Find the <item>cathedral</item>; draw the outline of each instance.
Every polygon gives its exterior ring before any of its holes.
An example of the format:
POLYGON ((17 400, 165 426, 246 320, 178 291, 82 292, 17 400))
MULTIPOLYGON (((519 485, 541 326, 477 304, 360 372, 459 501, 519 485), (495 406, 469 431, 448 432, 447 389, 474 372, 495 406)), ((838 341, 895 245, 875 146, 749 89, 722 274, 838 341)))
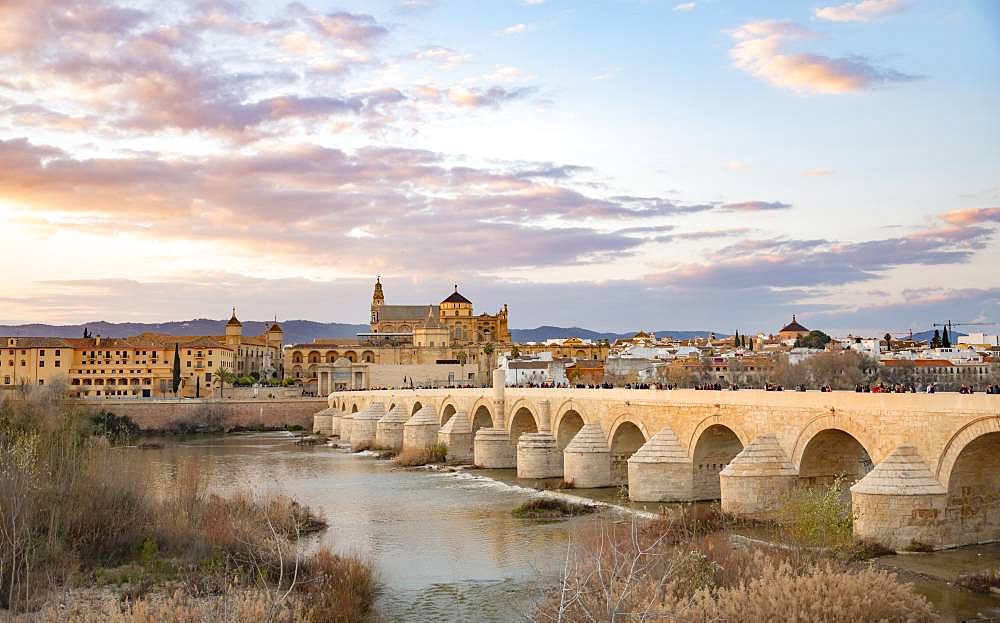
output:
POLYGON ((508 310, 506 305, 494 315, 483 313, 475 316, 472 302, 460 293, 456 285, 453 293, 436 305, 386 305, 382 283, 378 277, 375 284, 371 307, 371 333, 403 335, 418 333, 430 323, 447 330, 448 346, 458 347, 491 343, 500 344, 509 344, 512 338, 508 328, 508 310))

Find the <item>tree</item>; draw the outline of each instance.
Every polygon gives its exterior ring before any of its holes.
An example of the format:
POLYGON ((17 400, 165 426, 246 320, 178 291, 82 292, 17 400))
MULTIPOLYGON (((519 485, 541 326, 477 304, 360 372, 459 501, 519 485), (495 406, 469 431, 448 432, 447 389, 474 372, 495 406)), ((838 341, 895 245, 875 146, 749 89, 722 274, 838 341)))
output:
POLYGON ((220 384, 220 398, 224 396, 224 391, 225 383, 229 382, 232 386, 236 381, 236 376, 227 368, 221 365, 214 373, 220 384))
POLYGON ((936 328, 935 330, 930 344, 932 348, 940 348, 942 343, 940 331, 936 328))
POLYGON ((179 354, 179 344, 175 343, 175 350, 172 371, 172 392, 176 395, 181 383, 181 370, 179 354))
POLYGON ((200 398, 200 376, 196 378, 196 398, 200 398))
POLYGON ((85 339, 89 339, 91 336, 87 327, 84 327, 83 334, 83 338, 85 339))
POLYGON ((892 339, 891 334, 887 332, 884 337, 884 338, 886 345, 886 349, 887 351, 891 351, 892 339))
POLYGON ((951 348, 951 342, 948 327, 945 326, 942 334, 941 343, 941 348, 951 348))
POLYGON ((741 347, 741 337, 738 331, 738 329, 735 333, 734 342, 734 346, 737 348, 741 347))
POLYGON ((510 358, 515 359, 520 357, 520 353, 519 349, 516 344, 512 346, 510 352, 510 358))
POLYGON ((823 332, 818 330, 814 330, 809 332, 806 336, 801 336, 796 339, 796 346, 818 349, 823 349, 830 342, 832 338, 823 332))

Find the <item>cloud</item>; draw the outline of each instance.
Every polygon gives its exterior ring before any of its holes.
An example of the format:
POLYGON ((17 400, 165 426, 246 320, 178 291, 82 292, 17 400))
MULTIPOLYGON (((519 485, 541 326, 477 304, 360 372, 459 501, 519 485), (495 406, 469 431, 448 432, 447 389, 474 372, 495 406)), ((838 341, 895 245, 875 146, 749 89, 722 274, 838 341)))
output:
POLYGON ((532 28, 532 25, 525 23, 517 23, 502 29, 497 34, 504 35, 510 35, 521 34, 527 31, 532 28))
POLYGON ((372 47, 388 34, 388 29, 378 23, 375 18, 369 15, 340 12, 323 15, 314 15, 311 20, 317 31, 343 45, 361 49, 366 49, 372 47))
POLYGON ((686 2, 677 4, 673 7, 673 11, 684 12, 691 11, 695 9, 698 3, 695 2, 686 2))
POLYGON ((472 55, 459 52, 453 49, 442 46, 429 46, 415 52, 411 57, 416 60, 431 62, 444 69, 451 69, 470 60, 472 55))
POLYGON ((721 209, 734 212, 759 212, 791 209, 792 205, 787 203, 776 201, 747 201, 745 202, 722 204, 721 209))
POLYGON ((970 209, 957 210, 945 213, 940 217, 946 222, 952 225, 962 226, 983 223, 1000 223, 1000 207, 996 208, 970 209))
POLYGON ((815 168, 809 170, 805 172, 806 175, 812 177, 820 177, 832 175, 835 172, 831 169, 827 168, 815 168))
POLYGON ((497 86, 483 89, 459 86, 448 89, 448 99, 454 104, 461 107, 496 107, 504 103, 526 98, 533 93, 533 89, 527 88, 519 88, 509 89, 497 86))
POLYGON ((863 91, 913 80, 917 77, 888 68, 876 66, 862 56, 835 58, 809 53, 786 53, 781 50, 787 42, 811 37, 815 34, 791 22, 767 20, 745 23, 730 33, 737 42, 729 52, 734 66, 772 85, 802 93, 836 94, 863 91))
POLYGON ((857 2, 848 2, 838 5, 822 7, 814 9, 814 15, 819 19, 836 22, 865 22, 884 16, 902 11, 906 6, 906 2, 902 0, 864 0, 857 2))

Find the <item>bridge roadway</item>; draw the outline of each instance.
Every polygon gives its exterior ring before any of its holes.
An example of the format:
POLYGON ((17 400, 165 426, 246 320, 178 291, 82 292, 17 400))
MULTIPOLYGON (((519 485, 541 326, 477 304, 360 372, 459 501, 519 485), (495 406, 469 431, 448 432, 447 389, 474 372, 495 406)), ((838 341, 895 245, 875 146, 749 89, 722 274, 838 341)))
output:
POLYGON ((870 394, 850 392, 803 392, 506 388, 495 384, 493 388, 340 392, 329 395, 328 408, 315 417, 316 428, 359 444, 423 446, 442 441, 449 445, 449 457, 472 460, 481 467, 516 468, 519 477, 533 479, 560 477, 579 488, 627 485, 631 499, 638 501, 667 502, 720 499, 724 511, 748 517, 765 518, 772 516, 784 492, 799 484, 827 484, 839 477, 849 487, 856 535, 898 549, 918 543, 940 548, 1000 540, 1000 396, 981 394, 870 394))

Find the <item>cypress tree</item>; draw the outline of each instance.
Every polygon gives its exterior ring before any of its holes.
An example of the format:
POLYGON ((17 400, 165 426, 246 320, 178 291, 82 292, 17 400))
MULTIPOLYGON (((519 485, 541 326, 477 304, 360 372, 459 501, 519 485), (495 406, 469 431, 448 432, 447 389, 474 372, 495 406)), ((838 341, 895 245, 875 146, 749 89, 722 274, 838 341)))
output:
POLYGON ((200 376, 196 378, 196 398, 200 398, 200 376))
POLYGON ((948 328, 949 327, 945 326, 943 331, 941 343, 941 347, 946 348, 951 348, 951 343, 948 328))
POLYGON ((181 382, 181 370, 179 356, 179 344, 175 343, 175 351, 172 372, 172 392, 176 395, 181 382))
POLYGON ((734 346, 738 348, 739 347, 741 346, 741 337, 738 331, 739 330, 736 330, 734 336, 735 334, 734 341, 734 346))

